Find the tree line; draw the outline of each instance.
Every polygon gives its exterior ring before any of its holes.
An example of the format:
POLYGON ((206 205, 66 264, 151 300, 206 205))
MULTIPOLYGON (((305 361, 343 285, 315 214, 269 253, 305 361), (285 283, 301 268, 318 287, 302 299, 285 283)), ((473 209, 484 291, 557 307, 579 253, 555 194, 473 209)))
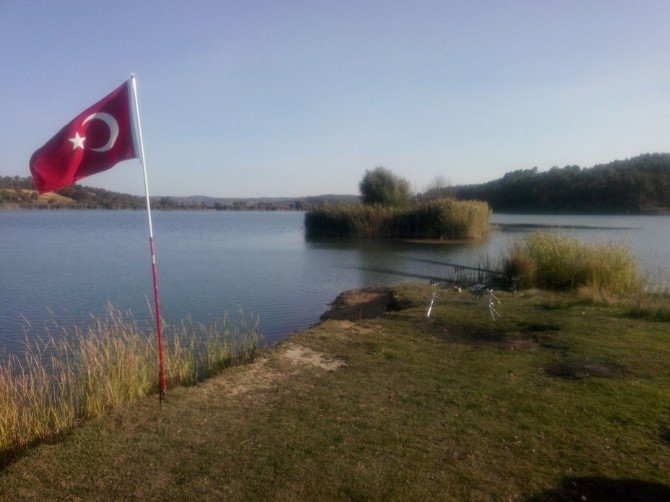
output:
POLYGON ((487 202, 494 211, 524 212, 609 213, 666 213, 670 211, 670 153, 643 154, 644 155, 587 168, 571 165, 560 168, 555 166, 546 172, 538 172, 537 168, 508 172, 502 178, 481 184, 437 188, 422 194, 426 198, 445 196, 465 200, 479 200, 487 202))
MULTIPOLYGON (((477 200, 486 202, 496 212, 612 213, 670 213, 670 153, 654 153, 586 168, 571 165, 560 168, 555 166, 543 173, 536 168, 509 172, 499 179, 480 184, 453 186, 437 186, 416 196, 417 201, 448 197, 461 200, 477 200)), ((81 185, 73 185, 57 192, 63 198, 38 196, 30 177, 0 176, 0 206, 103 209, 139 209, 144 207, 144 198, 81 185)), ((228 200, 207 198, 203 201, 185 197, 152 197, 152 206, 158 209, 276 210, 308 210, 344 196, 323 196, 292 200, 228 200)), ((387 204, 402 205, 411 202, 409 183, 382 167, 367 172, 360 184, 362 202, 366 204, 387 204)), ((359 201, 356 196, 344 199, 351 204, 359 201)))

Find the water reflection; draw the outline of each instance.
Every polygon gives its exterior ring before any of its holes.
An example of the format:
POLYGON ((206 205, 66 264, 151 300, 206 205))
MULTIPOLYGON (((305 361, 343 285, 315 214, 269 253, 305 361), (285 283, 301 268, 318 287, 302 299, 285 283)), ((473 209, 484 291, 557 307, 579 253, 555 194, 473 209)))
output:
POLYGON ((306 245, 312 250, 319 251, 324 255, 328 254, 331 260, 330 264, 339 269, 341 274, 345 274, 349 271, 355 271, 359 274, 351 280, 362 287, 395 283, 401 280, 439 280, 444 278, 447 268, 444 261, 438 261, 450 257, 456 257, 472 259, 471 253, 472 245, 461 243, 422 243, 403 241, 377 240, 372 239, 364 240, 320 239, 318 240, 306 240, 306 245))

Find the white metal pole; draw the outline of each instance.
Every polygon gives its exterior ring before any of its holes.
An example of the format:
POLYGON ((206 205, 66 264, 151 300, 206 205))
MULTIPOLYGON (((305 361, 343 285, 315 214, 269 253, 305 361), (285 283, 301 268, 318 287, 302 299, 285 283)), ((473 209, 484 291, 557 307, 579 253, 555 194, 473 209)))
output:
POLYGON ((159 398, 162 402, 166 389, 164 369, 164 355, 162 333, 162 325, 160 311, 160 305, 154 239, 148 183, 147 170, 138 101, 135 75, 131 74, 131 87, 133 96, 134 114, 136 125, 136 148, 139 147, 139 158, 143 168, 145 191, 146 205, 148 218, 150 247, 155 303, 156 323, 157 329, 159 360, 159 383, 160 385, 159 398))

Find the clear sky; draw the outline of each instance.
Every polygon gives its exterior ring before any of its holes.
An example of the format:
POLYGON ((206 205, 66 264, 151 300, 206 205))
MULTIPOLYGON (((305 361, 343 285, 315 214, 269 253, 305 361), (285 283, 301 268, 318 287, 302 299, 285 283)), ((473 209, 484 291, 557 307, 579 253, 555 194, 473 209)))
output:
MULTIPOLYGON (((455 184, 488 181, 513 170, 578 164, 583 167, 652 152, 670 152, 670 1, 575 1, 357 0, 70 1, 0 0, 0 175, 29 175, 29 156, 79 113, 136 73, 152 195, 293 196, 356 192, 364 171, 381 165, 408 179, 419 192, 438 175, 455 184)), ((85 180, 83 184, 136 194, 143 193, 140 163, 133 159, 85 180)))

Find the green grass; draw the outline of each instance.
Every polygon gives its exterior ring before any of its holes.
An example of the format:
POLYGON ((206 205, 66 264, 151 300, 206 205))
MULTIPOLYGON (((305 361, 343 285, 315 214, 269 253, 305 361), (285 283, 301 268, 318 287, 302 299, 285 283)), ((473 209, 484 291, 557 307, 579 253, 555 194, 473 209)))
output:
MULTIPOLYGON (((76 327, 26 344, 25 354, 9 356, 0 367, 0 459, 9 458, 26 445, 61 435, 83 420, 99 417, 109 410, 158 392, 157 342, 154 334, 145 335, 133 320, 110 307, 106 316, 97 318, 85 329, 76 327)), ((190 385, 219 372, 225 367, 250 360, 254 355, 258 342, 258 331, 244 319, 237 326, 225 318, 206 326, 185 322, 177 326, 168 326, 164 333, 166 342, 165 359, 166 379, 170 386, 190 385)))
POLYGON ((393 289, 398 309, 380 318, 356 321, 329 321, 294 335, 275 348, 263 352, 253 364, 233 367, 195 387, 172 389, 161 408, 155 399, 141 399, 79 426, 59 442, 31 448, 0 472, 0 497, 38 499, 60 498, 354 500, 477 500, 580 499, 581 494, 593 501, 593 491, 635 486, 640 490, 668 490, 670 475, 670 337, 667 323, 627 315, 637 303, 649 309, 667 306, 668 297, 645 297, 609 303, 587 300, 573 294, 526 291, 515 294, 500 293, 500 320, 493 322, 487 316, 485 300, 473 300, 470 294, 440 290, 430 320, 425 317, 431 291, 428 285, 407 285, 393 289), (342 362, 338 369, 324 370, 314 361, 342 362), (298 347, 305 356, 301 359, 290 358, 298 347))
POLYGON ((405 207, 374 205, 326 205, 307 212, 305 216, 306 233, 310 237, 381 238, 451 239, 481 239, 488 235, 491 211, 487 204, 479 201, 458 201, 450 199, 442 199, 405 207))
POLYGON ((519 277, 519 286, 523 288, 535 287, 554 290, 579 290, 588 291, 594 294, 612 294, 616 295, 635 293, 641 290, 644 282, 637 263, 627 246, 611 243, 589 243, 561 234, 552 234, 536 232, 514 241, 505 259, 504 268, 507 275, 519 277))
POLYGON ((625 315, 628 317, 658 322, 670 322, 670 306, 666 305, 647 305, 640 303, 631 307, 625 315))

